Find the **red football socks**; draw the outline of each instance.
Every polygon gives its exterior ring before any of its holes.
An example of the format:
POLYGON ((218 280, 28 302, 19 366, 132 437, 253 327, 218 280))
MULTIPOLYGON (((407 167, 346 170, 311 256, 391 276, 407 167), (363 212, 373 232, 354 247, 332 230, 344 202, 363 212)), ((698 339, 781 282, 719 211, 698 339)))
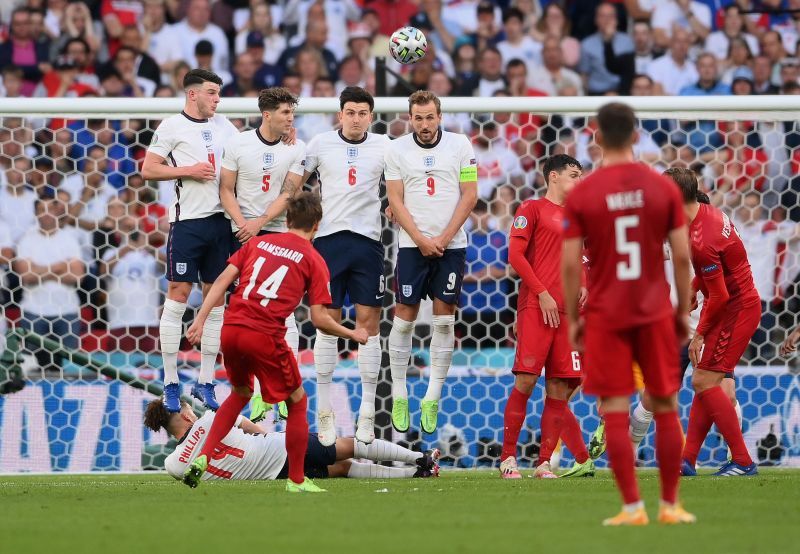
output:
POLYGON ((549 462, 553 451, 561 435, 561 431, 564 424, 564 413, 567 409, 567 401, 546 397, 544 403, 544 407, 541 419, 541 438, 538 464, 549 462))
POLYGON ((604 413, 607 451, 609 461, 617 484, 625 504, 631 504, 640 501, 638 485, 635 472, 634 455, 629 435, 629 414, 625 412, 604 413))
POLYGON ((702 403, 709 417, 714 423, 731 450, 732 459, 735 463, 746 466, 753 463, 745 444, 734 406, 720 386, 715 386, 696 395, 702 403))
POLYGON ((299 402, 289 403, 287 400, 288 410, 288 415, 286 427, 286 448, 288 456, 289 472, 289 479, 295 483, 300 484, 304 482, 304 465, 308 442, 309 430, 307 418, 307 398, 305 394, 299 402))
POLYGON ((680 476, 682 443, 683 439, 681 425, 676 411, 664 413, 656 413, 654 417, 656 425, 656 456, 659 468, 662 496, 662 500, 671 504, 676 503, 680 476))
POLYGON ((514 386, 507 402, 504 414, 504 425, 503 446, 501 458, 503 460, 510 456, 516 457, 518 440, 521 428, 526 416, 529 396, 521 392, 514 386))
POLYGON ((704 406, 699 394, 695 394, 690 411, 686 440, 683 451, 683 458, 694 468, 701 447, 713 423, 704 406))
POLYGON ((220 406, 216 413, 208 436, 200 453, 206 455, 210 462, 214 451, 222 440, 230 431, 233 427, 239 414, 250 400, 232 392, 220 406))
POLYGON ((561 438, 569 451, 571 452, 578 463, 582 464, 588 460, 589 456, 580 425, 568 405, 567 405, 563 413, 563 426, 561 432, 561 438))

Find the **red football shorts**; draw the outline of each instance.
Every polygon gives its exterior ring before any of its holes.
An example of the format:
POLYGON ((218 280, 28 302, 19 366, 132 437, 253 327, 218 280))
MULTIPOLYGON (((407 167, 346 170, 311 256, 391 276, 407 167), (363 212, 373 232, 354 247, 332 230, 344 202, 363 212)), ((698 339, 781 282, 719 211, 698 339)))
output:
POLYGON ((573 351, 569 343, 567 322, 565 314, 561 314, 561 323, 556 329, 545 324, 542 312, 535 308, 528 308, 518 312, 517 317, 517 344, 513 372, 540 375, 544 368, 547 378, 581 379, 581 363, 578 353, 573 351))
POLYGON ((601 397, 632 395, 636 390, 633 363, 637 362, 641 369, 646 390, 655 396, 668 396, 678 391, 680 386, 679 355, 679 346, 676 335, 674 318, 668 317, 643 326, 621 329, 610 328, 607 321, 599 318, 587 319, 585 331, 585 352, 583 357, 586 367, 583 386, 586 393, 601 397))
POLYGON ((253 379, 257 378, 260 382, 262 399, 273 404, 285 400, 303 384, 296 360, 283 335, 271 336, 236 325, 223 325, 221 336, 221 348, 229 381, 232 387, 246 386, 253 390, 253 379))
POLYGON ((704 338, 704 345, 698 369, 727 373, 733 372, 740 360, 760 322, 761 316, 761 305, 758 303, 751 306, 724 312, 717 323, 709 330, 704 338))

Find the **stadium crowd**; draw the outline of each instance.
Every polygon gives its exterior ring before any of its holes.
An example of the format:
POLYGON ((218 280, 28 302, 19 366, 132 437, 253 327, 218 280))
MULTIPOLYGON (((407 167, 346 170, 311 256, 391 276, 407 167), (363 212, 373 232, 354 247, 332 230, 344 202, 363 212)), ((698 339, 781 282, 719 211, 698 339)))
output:
MULTIPOLYGON (((408 23, 424 31, 429 42, 426 58, 412 66, 401 66, 389 58, 388 66, 408 82, 389 76, 390 95, 402 96, 426 88, 441 96, 712 95, 800 94, 800 12, 800 0, 650 0, 541 2, 537 0, 88 0, 9 0, 0 2, 0 97, 172 97, 182 95, 182 78, 191 67, 211 69, 224 79, 223 96, 255 97, 263 87, 282 85, 301 97, 335 97, 345 86, 360 85, 375 93, 375 57, 387 56, 388 35, 408 23)), ((60 338, 69 347, 156 351, 167 207, 175 195, 169 183, 148 183, 137 173, 157 120, 75 120, 3 117, 0 126, 0 267, 5 269, 4 304, 8 319, 60 338), (50 306, 36 290, 61 286, 63 303, 50 306)), ((765 314, 749 358, 764 363, 775 361, 772 333, 795 324, 791 315, 800 311, 800 253, 794 240, 800 236, 800 129, 795 122, 660 121, 642 120, 636 155, 657 167, 681 165, 697 170, 714 202, 732 216, 746 244, 765 314)), ((599 159, 592 120, 529 114, 445 114, 444 127, 471 135, 478 159, 480 200, 469 222, 470 243, 459 333, 463 346, 510 344, 514 285, 507 271, 507 233, 519 202, 540 192, 544 180, 536 173, 541 157, 563 151, 577 158, 589 172, 599 159)), ((336 125, 331 115, 304 115, 294 120, 299 138, 307 139, 336 125)), ((393 138, 409 131, 402 113, 387 128, 393 138)), ((237 120, 237 127, 253 126, 253 121, 237 120)))

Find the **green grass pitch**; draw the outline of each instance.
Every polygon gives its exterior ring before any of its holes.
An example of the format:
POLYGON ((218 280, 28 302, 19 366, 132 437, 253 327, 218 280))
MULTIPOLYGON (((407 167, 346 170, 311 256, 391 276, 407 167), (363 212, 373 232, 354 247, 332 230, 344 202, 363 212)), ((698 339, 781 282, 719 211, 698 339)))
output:
MULTIPOLYGON (((761 553, 798 551, 800 511, 800 470, 764 470, 758 478, 712 478, 708 476, 683 480, 682 494, 686 507, 699 517, 695 526, 665 527, 652 523, 646 528, 601 528, 600 520, 617 512, 620 502, 609 473, 601 471, 595 479, 502 481, 494 471, 445 471, 439 480, 339 480, 317 481, 330 491, 319 495, 288 495, 282 482, 205 482, 194 491, 164 475, 107 475, 0 477, 0 553, 94 554, 155 553, 187 554, 244 552, 250 554, 339 553, 420 553, 479 552, 487 554, 525 552, 637 553, 761 553)), ((654 471, 639 471, 640 483, 652 519, 656 516, 658 477, 654 471)))

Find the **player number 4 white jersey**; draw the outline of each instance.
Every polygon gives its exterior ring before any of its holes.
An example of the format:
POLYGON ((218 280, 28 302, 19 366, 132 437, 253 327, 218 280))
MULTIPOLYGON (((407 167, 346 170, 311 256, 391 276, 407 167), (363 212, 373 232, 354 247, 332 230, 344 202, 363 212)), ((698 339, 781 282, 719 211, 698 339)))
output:
MULTIPOLYGON (((474 150, 468 138, 461 134, 441 131, 439 141, 430 145, 422 145, 411 132, 393 141, 387 150, 385 176, 387 180, 402 180, 404 185, 404 203, 420 232, 428 238, 440 235, 451 220, 461 196, 460 181, 477 181, 477 167, 474 150)), ((447 248, 451 249, 465 248, 467 244, 466 235, 462 226, 447 248)), ((409 235, 401 229, 399 235, 399 247, 417 247, 409 235)))
POLYGON ((183 113, 164 119, 156 129, 148 151, 166 159, 166 163, 174 167, 191 166, 201 162, 209 162, 216 168, 216 176, 215 180, 199 181, 184 178, 175 180, 176 197, 169 210, 170 222, 208 217, 216 213, 222 212, 219 196, 219 178, 223 148, 230 138, 239 132, 236 128, 225 116, 217 115, 209 119, 194 119, 183 113))
MULTIPOLYGON (((304 170, 306 151, 306 144, 298 139, 294 145, 285 144, 280 141, 268 142, 257 129, 240 133, 231 139, 225 147, 222 164, 225 169, 237 172, 236 189, 236 197, 243 215, 247 220, 262 216, 269 206, 278 197, 285 178, 289 172, 302 177, 304 170)), ((287 231, 285 213, 266 224, 262 229, 279 232, 287 231)), ((237 231, 238 227, 231 221, 233 231, 237 231)))
POLYGON ((385 153, 391 143, 387 136, 366 133, 363 139, 358 141, 349 141, 338 131, 330 131, 316 136, 309 142, 306 155, 306 170, 310 172, 317 171, 319 176, 323 215, 317 237, 325 236, 344 231, 351 231, 379 241, 381 233, 381 204, 379 189, 380 181, 383 174, 385 153))
MULTIPOLYGON (((266 435, 249 435, 238 427, 242 416, 238 417, 235 427, 224 438, 212 457, 208 460, 209 466, 202 479, 255 480, 267 480, 276 478, 285 464, 287 457, 285 446, 285 433, 270 433, 266 435)), ((199 454, 208 436, 215 414, 208 410, 196 421, 187 434, 165 461, 165 469, 174 478, 181 479, 188 466, 199 454)))

